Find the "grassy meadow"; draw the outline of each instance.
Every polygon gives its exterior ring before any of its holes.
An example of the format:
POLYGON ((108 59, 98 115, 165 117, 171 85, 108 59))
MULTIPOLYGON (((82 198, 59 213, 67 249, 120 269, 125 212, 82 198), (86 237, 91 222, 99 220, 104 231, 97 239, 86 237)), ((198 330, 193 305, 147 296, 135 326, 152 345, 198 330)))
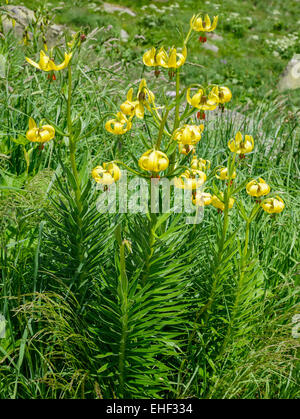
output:
POLYGON ((300 395, 299 344, 300 332, 299 284, 300 278, 299 213, 299 89, 279 92, 277 86, 283 71, 294 54, 300 54, 299 29, 299 1, 228 0, 218 1, 115 1, 114 5, 127 8, 113 14, 103 10, 105 1, 16 1, 9 4, 23 5, 36 12, 36 20, 17 38, 14 29, 4 32, 4 18, 15 25, 5 8, 0 8, 0 201, 0 399, 106 399, 110 398, 205 399, 298 399, 300 395), (197 224, 186 224, 187 213, 170 211, 114 213, 97 211, 97 203, 101 192, 109 195, 120 180, 120 169, 149 184, 154 179, 174 180, 190 197, 195 211, 204 211, 203 220, 197 224), (190 29, 190 19, 195 12, 219 17, 217 28, 209 32, 190 29), (143 61, 143 54, 154 46, 157 54, 161 46, 178 48, 175 63, 164 56, 143 61), (54 23, 65 26, 59 37, 50 39, 43 32, 54 23), (201 186, 210 204, 205 206, 195 187, 185 187, 184 178, 201 186), (227 86, 233 94, 223 104, 219 86, 227 86), (41 49, 54 60, 38 62, 41 49), (157 154, 151 159, 144 155, 148 149, 157 154), (244 141, 237 143, 237 132, 242 134, 244 141), (207 42, 199 42, 199 36, 207 36, 207 42), (26 57, 37 63, 36 68, 27 61, 26 57), (126 95, 132 87, 133 97, 126 95), (184 55, 184 39, 188 56, 184 55))

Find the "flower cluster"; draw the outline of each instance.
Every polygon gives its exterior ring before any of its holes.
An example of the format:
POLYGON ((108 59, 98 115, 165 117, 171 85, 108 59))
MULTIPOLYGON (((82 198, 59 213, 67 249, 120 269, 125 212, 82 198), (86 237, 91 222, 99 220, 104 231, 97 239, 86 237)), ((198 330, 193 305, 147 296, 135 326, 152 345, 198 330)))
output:
MULTIPOLYGON (((228 148, 232 154, 228 160, 228 166, 218 166, 214 171, 215 177, 220 181, 226 181, 227 189, 223 191, 214 186, 212 193, 200 191, 208 178, 207 173, 211 165, 210 161, 198 157, 196 153, 197 145, 201 139, 205 128, 204 124, 191 123, 190 118, 195 112, 198 119, 205 120, 205 112, 213 111, 218 107, 224 110, 224 105, 232 100, 232 93, 227 86, 193 84, 180 92, 180 71, 187 59, 187 44, 193 32, 199 32, 203 34, 215 30, 218 22, 218 15, 212 19, 208 16, 195 15, 191 18, 189 31, 181 47, 159 48, 152 47, 144 53, 142 61, 146 67, 154 67, 156 76, 160 75, 158 68, 168 70, 171 77, 176 73, 176 100, 170 105, 156 107, 154 94, 147 86, 146 80, 142 78, 136 96, 133 88, 129 89, 126 99, 120 106, 120 111, 111 119, 106 122, 105 127, 108 132, 118 135, 122 135, 131 129, 133 118, 144 119, 145 110, 149 111, 158 130, 157 140, 153 147, 143 153, 137 162, 140 169, 148 174, 139 174, 147 178, 166 176, 174 179, 175 188, 190 190, 193 204, 197 206, 212 205, 220 212, 231 209, 235 203, 233 183, 237 177, 236 162, 236 156, 243 158, 254 149, 254 141, 251 135, 243 135, 240 131, 228 141, 228 148), (180 116, 180 102, 182 98, 186 100, 186 111, 180 116), (171 130, 168 116, 170 111, 174 111, 175 121, 171 130), (161 148, 164 137, 169 137, 169 143, 165 145, 165 152, 161 148), (181 166, 182 159, 189 160, 189 164, 181 166)), ((99 183, 108 185, 118 180, 120 175, 115 176, 109 171, 116 166, 114 162, 95 168, 92 173, 95 180, 99 183)), ((270 188, 261 177, 259 181, 253 180, 248 183, 246 190, 248 194, 259 199, 270 192, 270 188)), ((280 212, 284 206, 282 199, 277 197, 267 199, 261 203, 262 208, 269 213, 280 212)))

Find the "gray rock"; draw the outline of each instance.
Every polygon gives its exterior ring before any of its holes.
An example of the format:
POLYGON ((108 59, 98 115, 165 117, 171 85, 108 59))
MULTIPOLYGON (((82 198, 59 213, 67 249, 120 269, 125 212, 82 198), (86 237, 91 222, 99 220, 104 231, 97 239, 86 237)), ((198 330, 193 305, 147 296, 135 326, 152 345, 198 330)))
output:
POLYGON ((25 28, 34 20, 34 12, 24 6, 7 5, 2 7, 1 6, 1 10, 3 30, 5 34, 13 28, 12 19, 14 19, 16 23, 14 29, 17 36, 22 36, 25 28))
POLYGON ((6 57, 4 55, 0 54, 0 78, 5 78, 6 72, 6 57))
POLYGON ((219 47, 215 46, 217 45, 211 44, 208 42, 207 42, 203 44, 203 48, 207 50, 211 51, 215 53, 218 53, 219 49, 219 47))
POLYGON ((126 42, 128 41, 129 37, 129 35, 125 30, 121 29, 120 33, 120 37, 121 41, 126 42))
POLYGON ((207 38, 210 38, 211 40, 218 41, 222 41, 224 38, 220 35, 214 33, 214 32, 210 32, 206 34, 207 38))
POLYGON ((117 12, 129 14, 130 16, 134 17, 137 15, 132 10, 127 7, 104 2, 102 6, 103 6, 104 11, 108 13, 112 13, 117 12))
MULTIPOLYGON (((6 33, 13 29, 17 38, 22 38, 25 28, 33 22, 34 22, 35 18, 34 12, 24 6, 7 5, 0 8, 0 10, 2 17, 3 32, 6 33), (13 18, 15 21, 15 27, 13 27, 12 20, 13 18)), ((47 28, 46 35, 46 40, 49 47, 59 44, 58 40, 62 36, 66 26, 61 25, 53 24, 47 28)), ((32 38, 32 34, 29 32, 30 39, 32 38)))
POLYGON ((295 54, 288 64, 283 74, 282 75, 280 80, 278 86, 279 91, 289 90, 289 89, 293 90, 299 88, 300 88, 300 54, 295 54))

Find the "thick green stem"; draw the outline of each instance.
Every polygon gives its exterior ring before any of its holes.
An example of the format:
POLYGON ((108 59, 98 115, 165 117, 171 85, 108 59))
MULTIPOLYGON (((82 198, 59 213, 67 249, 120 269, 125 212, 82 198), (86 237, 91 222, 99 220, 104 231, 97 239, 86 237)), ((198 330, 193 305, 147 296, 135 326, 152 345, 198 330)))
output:
POLYGON ((149 213, 151 219, 149 229, 150 227, 149 235, 149 239, 148 244, 149 242, 149 251, 146 257, 145 265, 145 269, 142 278, 142 284, 145 285, 147 281, 149 274, 150 266, 150 262, 154 252, 154 245, 156 240, 155 237, 155 226, 157 222, 157 218, 156 214, 152 213, 149 213))
POLYGON ((221 355, 223 354, 226 348, 229 341, 240 303, 240 297, 242 293, 244 284, 244 278, 245 274, 247 257, 249 241, 250 225, 251 221, 248 220, 246 224, 245 238, 245 242, 243 251, 241 256, 240 273, 239 280, 237 286, 237 290, 233 307, 230 321, 225 338, 224 339, 220 354, 221 355))
POLYGON ((162 120, 160 124, 160 128, 159 130, 158 137, 155 148, 158 150, 160 149, 161 141, 162 141, 162 137, 164 132, 164 128, 168 117, 169 111, 167 108, 166 110, 162 120))
MULTIPOLYGON (((179 111, 180 109, 180 103, 179 99, 180 89, 180 70, 179 67, 176 71, 176 97, 175 116, 174 125, 173 129, 173 133, 179 127, 180 119, 179 111)), ((170 158, 170 161, 168 174, 171 174, 174 170, 176 154, 176 149, 172 154, 170 158)))
POLYGON ((71 109, 72 109, 72 68, 70 62, 68 69, 68 89, 67 112, 67 124, 68 128, 69 146, 70 163, 71 165, 72 171, 76 184, 75 197, 79 212, 81 212, 82 206, 80 200, 81 194, 80 185, 80 181, 77 168, 76 161, 76 143, 73 138, 73 129, 71 109))
POLYGON ((122 239, 121 227, 122 226, 118 225, 115 232, 116 237, 119 247, 120 273, 120 281, 118 289, 119 296, 121 307, 121 315, 120 319, 121 323, 121 337, 120 341, 119 362, 119 375, 120 393, 120 397, 125 397, 125 357, 127 340, 128 332, 128 280, 126 272, 125 245, 122 239))

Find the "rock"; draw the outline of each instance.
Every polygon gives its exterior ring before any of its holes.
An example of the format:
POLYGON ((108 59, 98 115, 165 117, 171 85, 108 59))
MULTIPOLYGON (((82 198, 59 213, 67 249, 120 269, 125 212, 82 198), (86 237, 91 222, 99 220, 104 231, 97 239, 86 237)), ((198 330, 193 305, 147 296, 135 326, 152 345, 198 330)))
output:
POLYGON ((212 40, 217 41, 222 41, 224 38, 220 35, 214 33, 214 32, 210 32, 205 35, 212 40))
POLYGON ((25 28, 34 20, 34 12, 24 6, 18 6, 8 5, 1 8, 5 13, 1 12, 2 20, 3 30, 5 34, 13 28, 12 19, 14 19, 16 23, 14 29, 15 32, 18 37, 22 36, 25 28))
POLYGON ((207 50, 211 51, 215 53, 218 53, 219 49, 219 47, 215 46, 217 45, 211 44, 208 42, 207 42, 203 44, 203 48, 207 50))
MULTIPOLYGON (((2 14, 2 19, 3 31, 6 35, 6 33, 13 29, 17 38, 21 38, 22 39, 24 31, 35 19, 35 15, 33 11, 29 9, 24 6, 18 6, 8 5, 0 8, 1 9, 5 11, 2 14), (15 27, 13 27, 12 20, 13 18, 15 21, 15 27)), ((46 40, 49 47, 51 47, 58 44, 58 39, 62 36, 66 26, 61 25, 53 24, 47 28, 46 35, 46 40)), ((29 32, 30 40, 32 37, 31 31, 29 32)))
POLYGON ((113 4, 104 2, 103 5, 102 5, 105 12, 110 13, 118 12, 122 13, 126 13, 133 17, 137 16, 136 15, 132 10, 124 6, 118 5, 113 4))
POLYGON ((121 41, 126 42, 128 41, 129 37, 129 35, 125 30, 121 29, 120 34, 121 41))
POLYGON ((288 64, 280 79, 278 86, 279 91, 282 91, 290 89, 293 90, 299 88, 300 88, 300 54, 295 54, 288 64))
POLYGON ((0 54, 0 78, 5 78, 6 74, 6 57, 4 55, 0 54))
POLYGON ((176 91, 166 91, 166 96, 169 97, 173 97, 171 98, 176 97, 176 91))

